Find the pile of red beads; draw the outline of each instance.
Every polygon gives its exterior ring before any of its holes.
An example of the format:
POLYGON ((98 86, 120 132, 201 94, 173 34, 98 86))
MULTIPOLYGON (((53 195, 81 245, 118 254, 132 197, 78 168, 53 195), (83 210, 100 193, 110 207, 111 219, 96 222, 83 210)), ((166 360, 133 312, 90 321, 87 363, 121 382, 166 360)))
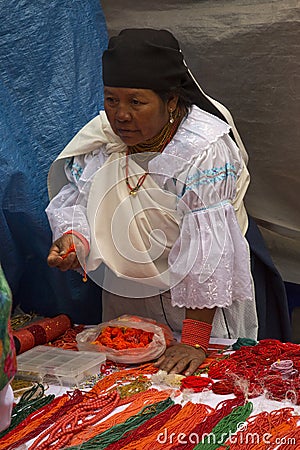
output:
POLYGON ((294 403, 300 404, 300 379, 299 375, 300 363, 300 345, 291 343, 283 343, 274 339, 262 340, 256 345, 252 346, 244 346, 227 357, 220 360, 213 361, 209 366, 208 375, 210 378, 220 380, 213 384, 212 389, 214 393, 227 395, 232 393, 236 395, 243 395, 249 398, 255 397, 265 392, 268 397, 277 400, 281 400, 285 399, 290 400, 294 403))

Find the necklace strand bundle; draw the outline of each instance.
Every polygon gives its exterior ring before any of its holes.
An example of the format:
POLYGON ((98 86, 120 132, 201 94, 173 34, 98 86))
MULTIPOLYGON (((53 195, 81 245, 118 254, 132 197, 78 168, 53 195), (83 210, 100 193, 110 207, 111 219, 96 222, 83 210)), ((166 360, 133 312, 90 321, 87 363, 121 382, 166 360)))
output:
POLYGON ((138 441, 140 445, 140 440, 144 438, 149 434, 152 433, 160 428, 168 421, 173 419, 178 414, 182 407, 182 406, 178 404, 174 404, 156 416, 153 417, 143 424, 134 430, 126 433, 121 439, 116 442, 109 445, 105 450, 123 450, 128 444, 136 442, 135 443, 137 446, 136 441, 138 441))
MULTIPOLYGON (((66 447, 70 448, 93 449, 124 450, 136 450, 137 443, 143 450, 152 449, 159 434, 167 427, 169 433, 192 433, 200 438, 210 432, 218 442, 218 447, 204 439, 195 448, 191 442, 182 446, 174 442, 166 442, 164 450, 191 450, 192 448, 210 450, 225 448, 228 443, 219 442, 219 434, 229 437, 235 432, 235 421, 239 415, 239 423, 247 409, 251 408, 251 402, 244 405, 245 399, 265 392, 267 397, 276 400, 287 400, 300 405, 300 380, 298 372, 300 365, 300 345, 271 340, 264 340, 253 346, 242 347, 234 353, 222 359, 215 359, 209 364, 208 374, 210 378, 194 376, 183 378, 182 389, 190 389, 196 392, 211 388, 216 393, 234 393, 237 398, 223 402, 214 409, 206 405, 187 403, 183 408, 176 406, 168 397, 171 390, 159 392, 152 390, 141 392, 141 383, 147 389, 149 380, 145 375, 157 373, 158 369, 152 363, 111 373, 96 383, 89 392, 75 391, 72 396, 66 394, 55 399, 49 396, 48 403, 41 403, 42 407, 33 411, 19 404, 19 416, 0 441, 0 450, 13 449, 38 436, 29 450, 57 450, 66 447), (125 410, 99 423, 103 419, 118 406, 129 404, 125 410)), ((259 435, 271 429, 270 448, 275 448, 275 437, 299 436, 300 432, 296 422, 300 417, 292 415, 293 408, 283 408, 282 410, 261 414, 255 423, 255 416, 247 421, 248 427, 253 427, 259 435)), ((250 450, 261 450, 266 448, 259 443, 254 446, 240 446, 235 448, 250 450)), ((31 404, 30 393, 26 392, 25 403, 31 404)), ((245 437, 240 430, 235 436, 242 441, 245 437)), ((44 397, 38 400, 46 401, 44 397)))
MULTIPOLYGON (((71 398, 66 394, 60 397, 54 398, 54 395, 49 396, 24 404, 25 399, 30 399, 30 393, 28 390, 24 395, 24 399, 16 406, 15 413, 16 417, 9 429, 4 432, 4 436, 0 443, 0 450, 9 448, 13 444, 13 448, 35 437, 48 427, 49 423, 53 424, 57 420, 68 410, 68 415, 72 408, 72 404, 84 403, 96 399, 110 389, 115 391, 112 387, 130 379, 135 375, 138 377, 140 373, 154 373, 158 369, 149 363, 140 367, 127 370, 120 371, 107 376, 101 380, 88 392, 84 395, 78 390, 76 395, 71 398)), ((125 404, 134 400, 136 393, 129 398, 119 399, 120 404, 125 404)), ((164 398, 169 394, 164 394, 164 398)))
MULTIPOLYGON (((203 421, 205 417, 213 411, 213 409, 207 405, 199 403, 198 405, 191 402, 187 402, 176 415, 175 417, 162 424, 160 428, 151 433, 145 437, 139 440, 139 448, 146 450, 152 450, 156 442, 159 449, 161 446, 158 441, 158 436, 163 435, 166 429, 168 435, 166 440, 163 444, 163 450, 170 450, 174 444, 173 440, 168 438, 172 433, 176 437, 180 433, 184 433, 188 434, 196 422, 197 423, 203 421)), ((136 449, 136 444, 134 442, 121 449, 123 450, 132 450, 136 449)))
POLYGON ((130 397, 125 398, 120 400, 119 406, 128 403, 130 403, 125 410, 115 414, 113 416, 98 424, 96 424, 92 427, 88 429, 83 430, 72 437, 71 444, 73 446, 80 444, 113 427, 118 424, 125 422, 126 420, 140 412, 144 406, 162 401, 167 399, 171 394, 171 390, 158 391, 155 389, 147 389, 149 390, 139 393, 135 394, 130 397))
POLYGON ((236 432, 238 425, 244 422, 248 418, 252 411, 253 407, 252 403, 248 401, 245 405, 236 407, 230 414, 221 419, 218 423, 212 430, 210 435, 206 435, 205 438, 194 447, 194 450, 216 450, 226 441, 228 436, 236 432), (213 439, 210 438, 213 437, 213 439))
POLYGON ((84 330, 84 326, 82 325, 76 325, 78 326, 74 326, 66 331, 63 335, 51 342, 51 346, 62 348, 68 350, 78 350, 76 339, 77 334, 78 334, 84 330))
POLYGON ((256 346, 246 346, 242 347, 224 359, 212 361, 207 372, 210 378, 219 380, 213 384, 212 389, 213 393, 227 395, 233 393, 236 395, 243 395, 247 398, 257 397, 265 391, 268 398, 279 400, 288 399, 297 404, 300 404, 300 379, 299 375, 300 365, 300 345, 291 343, 283 343, 275 339, 261 340, 256 346), (287 369, 287 364, 281 364, 285 361, 290 361, 287 369))
POLYGON ((124 384, 117 386, 117 390, 119 394, 121 399, 125 398, 132 395, 146 390, 151 386, 151 382, 147 377, 140 375, 139 376, 139 377, 134 379, 133 381, 127 384, 124 384))
MULTIPOLYGON (((43 420, 44 415, 52 408, 52 403, 58 403, 60 399, 55 399, 53 394, 26 402, 21 398, 20 402, 13 408, 11 425, 0 435, 0 450, 5 450, 17 440, 25 436, 23 434, 28 432, 28 428, 32 426, 32 423, 38 422, 39 420, 43 420), (24 425, 28 426, 25 431, 24 425)), ((30 394, 27 390, 26 394, 30 394)))
POLYGON ((115 391, 102 395, 95 399, 91 398, 88 400, 77 405, 70 410, 68 412, 60 421, 55 423, 37 438, 34 443, 30 446, 29 450, 33 450, 38 449, 42 450, 47 449, 58 450, 64 448, 70 441, 73 435, 85 428, 92 425, 105 417, 113 411, 118 404, 119 398, 119 394, 115 391))
POLYGON ((38 425, 35 421, 35 426, 33 429, 31 421, 26 427, 26 435, 22 438, 15 442, 14 441, 14 446, 19 446, 33 439, 40 434, 46 429, 50 427, 60 419, 63 415, 67 414, 72 406, 76 405, 82 401, 82 393, 77 389, 69 398, 67 395, 67 401, 62 402, 58 403, 58 407, 56 409, 53 404, 48 405, 50 406, 49 411, 50 414, 44 414, 43 421, 38 425))
MULTIPOLYGON (((280 445, 279 449, 282 450, 291 450, 291 448, 294 450, 299 450, 300 448, 300 426, 297 424, 296 426, 283 434, 280 435, 280 445)), ((276 447, 276 443, 273 447, 275 449, 276 447)), ((272 441, 274 441, 274 438, 272 438, 272 441)), ((297 418, 299 421, 299 416, 297 418)), ((276 438, 277 444, 278 442, 276 438)))
MULTIPOLYGON (((205 419, 189 431, 189 436, 198 436, 199 440, 203 438, 204 433, 207 434, 211 433, 213 429, 220 421, 222 419, 233 411, 233 409, 244 404, 244 399, 240 398, 230 399, 220 402, 212 412, 205 417, 205 419)), ((176 445, 172 447, 172 450, 192 450, 196 444, 188 440, 187 443, 182 445, 183 444, 176 445)))
POLYGON ((201 392, 205 390, 211 389, 213 382, 210 378, 206 377, 201 377, 191 375, 193 376, 188 376, 182 379, 181 382, 181 390, 188 389, 192 390, 194 392, 201 392))
MULTIPOLYGON (((233 438, 229 438, 224 447, 230 446, 230 450, 257 450, 264 449, 266 445, 266 440, 271 443, 272 439, 274 440, 284 436, 288 432, 294 430, 296 426, 297 417, 293 416, 293 408, 282 408, 282 409, 269 412, 265 411, 248 418, 244 426, 235 434, 233 438)), ((278 446, 279 439, 277 443, 278 446)))
POLYGON ((138 367, 130 369, 126 369, 118 371, 106 376, 101 380, 97 382, 94 386, 86 395, 88 397, 92 396, 96 396, 102 391, 106 391, 113 386, 118 383, 122 383, 127 380, 132 378, 132 376, 137 377, 140 375, 155 374, 159 369, 152 364, 144 364, 138 367))
POLYGON ((167 399, 157 403, 145 406, 138 414, 129 418, 124 422, 116 425, 109 429, 76 447, 68 447, 73 449, 77 448, 81 450, 101 450, 106 448, 110 444, 114 442, 123 437, 126 432, 136 428, 151 418, 168 408, 173 402, 169 397, 167 399))

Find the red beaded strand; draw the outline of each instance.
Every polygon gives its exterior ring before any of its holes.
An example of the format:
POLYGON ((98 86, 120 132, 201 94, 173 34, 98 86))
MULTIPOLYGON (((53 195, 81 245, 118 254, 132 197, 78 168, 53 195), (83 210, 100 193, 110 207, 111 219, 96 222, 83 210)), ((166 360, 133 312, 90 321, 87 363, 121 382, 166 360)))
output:
POLYGON ((255 346, 247 346, 243 347, 231 354, 225 359, 212 361, 209 366, 208 373, 209 377, 218 381, 213 384, 212 389, 213 393, 227 395, 233 393, 238 396, 243 395, 248 398, 252 398, 261 395, 265 390, 267 397, 280 401, 286 399, 300 405, 300 380, 299 376, 300 360, 300 345, 291 343, 283 343, 274 339, 262 340, 255 346))
MULTIPOLYGON (((34 429, 29 433, 24 436, 20 439, 14 442, 13 446, 15 447, 20 446, 33 439, 41 433, 46 429, 52 425, 65 414, 69 412, 72 407, 79 404, 83 398, 83 393, 79 390, 75 390, 73 394, 71 395, 69 400, 62 405, 59 409, 55 411, 54 406, 54 401, 49 406, 48 411, 52 410, 55 412, 49 417, 45 417, 45 421, 41 423, 34 429)), ((21 423, 23 431, 27 426, 24 421, 21 423)), ((43 416, 47 411, 43 410, 43 416)))
POLYGON ((32 450, 39 448, 39 450, 47 449, 58 450, 62 448, 68 444, 74 435, 83 429, 101 420, 113 411, 118 404, 120 397, 116 390, 113 390, 96 398, 92 398, 81 403, 66 414, 65 417, 37 438, 30 448, 32 450))
POLYGON ((109 445, 105 450, 121 450, 128 444, 134 441, 136 441, 161 428, 167 421, 172 419, 178 414, 182 407, 180 404, 176 404, 171 406, 156 416, 151 418, 146 422, 137 428, 126 433, 120 440, 109 445))
POLYGON ((185 389, 189 389, 193 391, 194 392, 201 392, 206 389, 208 390, 212 388, 213 382, 214 381, 207 377, 191 376, 187 376, 181 380, 181 385, 180 389, 182 390, 185 389))
POLYGON ((21 422, 13 429, 3 437, 0 441, 0 450, 6 450, 9 448, 15 448, 15 443, 27 436, 33 430, 50 417, 65 404, 68 400, 68 396, 69 395, 65 394, 60 397, 55 398, 52 402, 37 410, 30 414, 26 419, 21 422))
POLYGON ((249 417, 244 425, 233 437, 229 438, 224 445, 224 449, 230 447, 230 450, 262 450, 267 448, 270 450, 278 446, 281 437, 291 430, 295 430, 296 423, 298 418, 293 415, 293 408, 282 408, 282 409, 269 412, 264 411, 254 416, 249 417), (273 443, 277 442, 275 446, 271 445, 273 440, 273 443))
MULTIPOLYGON (((244 405, 244 399, 240 397, 241 398, 229 399, 221 402, 217 405, 215 410, 212 409, 210 413, 207 415, 203 421, 199 423, 193 428, 189 432, 189 436, 198 436, 200 440, 204 434, 209 434, 221 419, 230 414, 235 407, 244 405)), ((192 450, 195 446, 195 444, 191 442, 187 442, 186 444, 177 444, 172 447, 172 450, 192 450)))

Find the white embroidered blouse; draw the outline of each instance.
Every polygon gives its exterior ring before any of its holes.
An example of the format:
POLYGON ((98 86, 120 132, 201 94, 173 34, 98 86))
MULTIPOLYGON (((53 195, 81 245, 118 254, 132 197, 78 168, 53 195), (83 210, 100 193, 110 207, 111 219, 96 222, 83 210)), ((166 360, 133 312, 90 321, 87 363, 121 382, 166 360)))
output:
MULTIPOLYGON (((243 203, 243 197, 248 185, 248 173, 239 150, 229 135, 230 128, 228 124, 194 106, 186 118, 181 124, 175 136, 162 153, 148 161, 148 170, 150 175, 160 188, 175 195, 177 212, 180 218, 180 232, 169 254, 170 277, 172 301, 173 306, 196 308, 228 307, 236 302, 251 300, 254 306, 254 298, 248 245, 244 237, 247 226, 247 221, 243 203)), ((109 156, 105 144, 92 152, 66 159, 65 164, 65 172, 68 182, 50 202, 46 211, 55 240, 70 228, 79 232, 90 242, 91 238, 87 212, 89 189, 95 173, 104 165, 109 156)))

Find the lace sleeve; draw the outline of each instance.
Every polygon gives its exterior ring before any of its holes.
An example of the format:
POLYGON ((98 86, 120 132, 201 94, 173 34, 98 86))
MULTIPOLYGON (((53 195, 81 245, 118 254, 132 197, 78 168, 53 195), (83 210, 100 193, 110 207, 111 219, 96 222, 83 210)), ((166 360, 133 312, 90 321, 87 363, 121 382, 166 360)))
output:
POLYGON ((235 300, 253 299, 252 279, 250 269, 250 258, 247 243, 240 230, 232 204, 236 191, 236 182, 242 168, 242 161, 237 150, 233 147, 229 137, 225 135, 209 146, 197 159, 187 173, 183 187, 179 197, 178 208, 183 215, 180 234, 169 255, 169 262, 171 278, 171 284, 172 304, 189 308, 200 308, 225 307, 231 305, 235 300))

